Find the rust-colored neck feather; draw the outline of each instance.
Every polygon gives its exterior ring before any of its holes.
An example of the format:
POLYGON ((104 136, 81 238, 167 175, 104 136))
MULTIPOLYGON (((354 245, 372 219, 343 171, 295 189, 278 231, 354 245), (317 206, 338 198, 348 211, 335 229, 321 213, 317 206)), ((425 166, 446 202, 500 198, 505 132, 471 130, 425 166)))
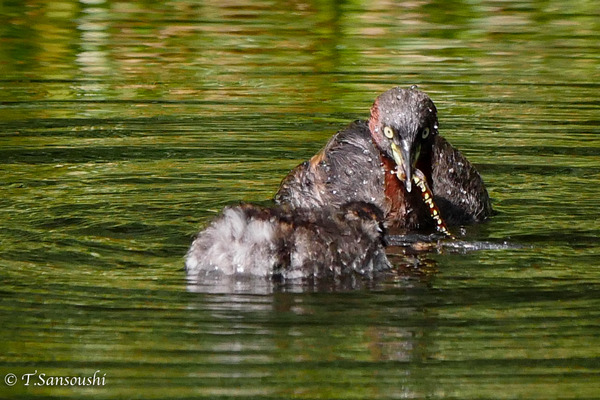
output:
POLYGON ((385 194, 386 204, 388 211, 388 220, 396 221, 404 219, 406 212, 406 204, 404 196, 405 189, 397 177, 393 172, 396 168, 395 162, 383 154, 380 154, 385 175, 385 194))
POLYGON ((384 139, 381 130, 378 126, 380 118, 379 109, 379 99, 376 99, 370 111, 370 117, 368 121, 368 126, 372 137, 376 145, 379 149, 383 148, 382 143, 384 139))

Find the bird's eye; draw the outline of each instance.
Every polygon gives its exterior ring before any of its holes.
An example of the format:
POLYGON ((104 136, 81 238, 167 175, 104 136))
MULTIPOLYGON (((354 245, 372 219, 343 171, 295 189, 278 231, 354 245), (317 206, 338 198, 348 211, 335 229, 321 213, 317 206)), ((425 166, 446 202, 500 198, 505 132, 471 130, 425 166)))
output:
POLYGON ((393 137, 393 129, 387 126, 385 127, 384 128, 384 134, 388 139, 392 139, 393 137))
POLYGON ((425 139, 429 136, 430 132, 430 130, 427 126, 422 132, 422 138, 425 139))

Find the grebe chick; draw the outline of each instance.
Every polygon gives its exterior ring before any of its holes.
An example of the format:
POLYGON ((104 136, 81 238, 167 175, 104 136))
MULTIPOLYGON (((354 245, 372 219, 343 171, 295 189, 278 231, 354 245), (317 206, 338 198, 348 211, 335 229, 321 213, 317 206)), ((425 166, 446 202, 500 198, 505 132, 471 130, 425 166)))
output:
POLYGON ((374 205, 363 202, 349 202, 340 208, 328 207, 317 209, 295 208, 280 206, 270 208, 247 204, 226 207, 220 215, 204 230, 197 235, 187 254, 185 263, 188 277, 195 279, 204 277, 233 276, 258 276, 285 280, 308 279, 337 279, 352 276, 370 278, 375 272, 390 268, 384 249, 383 212, 374 205))

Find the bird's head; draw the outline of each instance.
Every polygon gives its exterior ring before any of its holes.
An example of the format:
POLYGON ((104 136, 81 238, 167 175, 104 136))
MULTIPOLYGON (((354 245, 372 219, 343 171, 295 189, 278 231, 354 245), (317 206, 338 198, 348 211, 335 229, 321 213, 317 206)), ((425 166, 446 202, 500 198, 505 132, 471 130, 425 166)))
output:
POLYGON ((411 86, 409 90, 396 87, 386 92, 377 97, 371 109, 371 114, 369 120, 369 129, 376 144, 383 153, 396 163, 396 175, 404 184, 406 189, 409 193, 412 188, 412 177, 415 166, 421 155, 431 148, 435 136, 438 132, 437 110, 431 99, 424 93, 411 86))

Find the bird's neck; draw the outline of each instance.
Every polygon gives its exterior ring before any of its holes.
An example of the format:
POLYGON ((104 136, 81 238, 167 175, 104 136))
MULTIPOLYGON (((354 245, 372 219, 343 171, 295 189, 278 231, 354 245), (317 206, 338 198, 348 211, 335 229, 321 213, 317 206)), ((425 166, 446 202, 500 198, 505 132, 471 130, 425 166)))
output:
MULTIPOLYGON (((389 223, 390 227, 411 229, 419 227, 428 214, 428 210, 421 197, 419 189, 415 188, 409 193, 406 189, 404 183, 399 179, 395 173, 397 166, 395 162, 384 154, 380 152, 381 161, 385 179, 385 205, 386 219, 389 223)), ((422 154, 416 166, 424 173, 428 183, 431 183, 431 163, 429 154, 422 154)))
POLYGON ((420 153, 419 157, 415 165, 417 169, 419 169, 425 176, 428 184, 431 188, 433 184, 432 177, 432 172, 433 168, 432 163, 432 151, 431 146, 423 146, 420 153))

